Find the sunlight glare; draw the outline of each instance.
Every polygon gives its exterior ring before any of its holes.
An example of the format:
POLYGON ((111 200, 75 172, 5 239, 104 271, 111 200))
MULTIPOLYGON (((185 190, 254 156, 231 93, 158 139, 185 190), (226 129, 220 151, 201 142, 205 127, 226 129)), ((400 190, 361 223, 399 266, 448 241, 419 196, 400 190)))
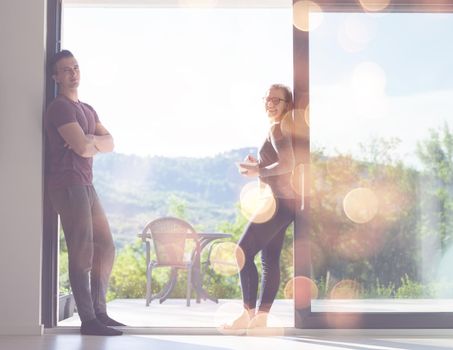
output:
POLYGON ((450 244, 448 248, 444 249, 437 271, 436 278, 438 287, 435 289, 436 294, 436 298, 442 298, 449 299, 453 298, 453 269, 451 268, 453 265, 453 245, 450 244))

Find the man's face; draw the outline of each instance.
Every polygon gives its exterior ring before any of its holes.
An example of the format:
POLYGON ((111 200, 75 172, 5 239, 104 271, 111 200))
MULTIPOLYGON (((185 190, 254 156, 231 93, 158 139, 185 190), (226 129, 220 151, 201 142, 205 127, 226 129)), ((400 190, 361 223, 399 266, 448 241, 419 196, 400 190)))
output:
POLYGON ((66 57, 59 60, 56 64, 56 71, 53 76, 54 79, 58 85, 62 88, 69 89, 73 89, 79 87, 80 77, 80 73, 78 64, 77 60, 73 57, 66 57))

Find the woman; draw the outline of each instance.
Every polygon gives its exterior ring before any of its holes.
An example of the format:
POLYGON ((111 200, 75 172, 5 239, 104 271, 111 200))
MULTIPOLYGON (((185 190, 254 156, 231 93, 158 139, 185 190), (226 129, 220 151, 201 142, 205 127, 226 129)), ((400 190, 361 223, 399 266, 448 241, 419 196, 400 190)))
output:
POLYGON ((258 152, 258 159, 248 154, 245 163, 240 163, 240 171, 242 175, 249 177, 259 176, 260 181, 270 186, 276 202, 276 211, 270 219, 261 223, 250 221, 238 243, 238 265, 243 265, 239 260, 245 259, 243 266, 240 271, 240 279, 243 297, 244 312, 230 325, 225 325, 224 330, 244 330, 248 328, 267 327, 267 316, 278 291, 280 280, 280 269, 279 262, 286 229, 294 221, 294 206, 295 194, 291 185, 291 177, 294 165, 291 131, 287 126, 291 124, 291 116, 293 107, 291 90, 286 86, 279 84, 274 84, 269 89, 264 99, 266 112, 270 123, 270 129, 267 137, 258 152), (254 259, 255 255, 261 251, 262 264, 262 276, 259 303, 257 303, 258 279, 258 274, 254 259))

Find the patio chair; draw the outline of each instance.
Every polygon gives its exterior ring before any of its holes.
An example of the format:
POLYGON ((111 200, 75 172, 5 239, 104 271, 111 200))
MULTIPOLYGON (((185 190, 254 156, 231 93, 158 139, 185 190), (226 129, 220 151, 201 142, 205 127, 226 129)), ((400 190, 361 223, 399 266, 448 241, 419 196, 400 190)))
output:
POLYGON ((187 280, 186 305, 190 306, 192 282, 192 272, 194 264, 191 258, 185 259, 186 241, 190 239, 194 240, 196 244, 196 249, 199 249, 196 231, 189 223, 181 219, 174 217, 162 217, 152 221, 146 225, 141 235, 142 240, 146 243, 146 262, 147 266, 146 277, 146 306, 149 306, 151 300, 159 298, 161 304, 169 295, 176 284, 178 271, 182 269, 187 270, 187 280), (169 282, 163 288, 159 293, 152 295, 152 271, 159 267, 171 267, 171 274, 169 282), (151 240, 155 255, 156 259, 151 259, 151 240))

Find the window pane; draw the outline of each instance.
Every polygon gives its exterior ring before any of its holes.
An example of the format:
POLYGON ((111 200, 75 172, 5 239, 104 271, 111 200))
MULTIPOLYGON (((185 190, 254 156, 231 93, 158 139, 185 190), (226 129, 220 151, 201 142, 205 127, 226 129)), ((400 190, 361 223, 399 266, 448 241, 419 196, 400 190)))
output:
POLYGON ((321 25, 310 32, 310 94, 311 166, 312 181, 311 196, 312 248, 314 275, 318 285, 318 299, 312 302, 312 311, 407 312, 450 311, 453 306, 453 108, 453 42, 448 38, 453 28, 452 14, 409 14, 325 13, 321 25))

